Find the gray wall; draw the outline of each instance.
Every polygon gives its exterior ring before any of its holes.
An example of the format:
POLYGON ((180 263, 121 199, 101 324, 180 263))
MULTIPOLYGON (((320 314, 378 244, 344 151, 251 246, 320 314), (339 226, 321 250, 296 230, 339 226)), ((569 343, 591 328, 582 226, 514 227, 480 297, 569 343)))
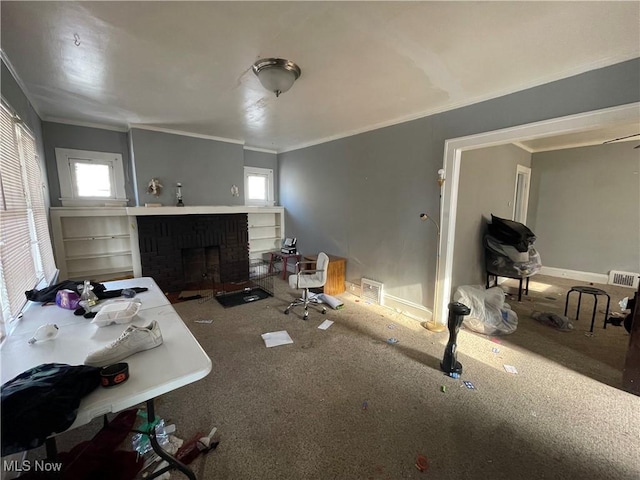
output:
POLYGON ((487 224, 491 219, 491 214, 504 218, 512 219, 517 165, 531 167, 531 154, 512 144, 463 152, 461 159, 455 244, 454 249, 453 277, 456 281, 453 285, 454 290, 459 285, 485 285, 485 276, 483 238, 487 224))
POLYGON ((273 170, 274 188, 274 197, 276 200, 276 204, 278 204, 279 193, 278 182, 278 163, 277 154, 268 152, 264 152, 244 149, 244 166, 271 169, 273 170))
MULTIPOLYGON (((484 102, 397 125, 303 149, 279 154, 280 178, 280 199, 287 212, 287 236, 297 236, 303 253, 321 250, 347 257, 347 279, 357 281, 363 276, 384 282, 386 292, 411 302, 431 307, 433 303, 436 251, 436 236, 428 223, 419 222, 419 212, 438 212, 439 190, 436 181, 438 169, 443 166, 444 140, 569 115, 640 101, 640 59, 622 63, 484 102)), ((460 283, 453 277, 452 285, 460 283)))
POLYGON ((159 202, 172 206, 175 202, 175 183, 179 181, 183 183, 184 202, 190 205, 232 205, 244 203, 243 186, 243 165, 272 169, 277 176, 277 156, 273 153, 244 150, 241 145, 179 135, 135 129, 131 133, 50 122, 42 122, 43 141, 49 180, 52 206, 61 206, 59 182, 54 148, 69 148, 122 154, 125 171, 125 191, 129 200, 128 205, 143 205, 147 202, 159 202), (163 195, 157 198, 146 193, 148 182, 153 176, 158 177, 164 186, 163 195), (231 197, 231 187, 234 183, 239 186, 240 197, 231 197), (136 158, 138 185, 135 180, 132 155, 136 158), (135 187, 139 188, 137 202, 135 187))
POLYGON ((274 175, 277 170, 277 156, 275 153, 255 151, 254 150, 244 149, 244 165, 253 167, 269 169, 274 169, 274 175))
MULTIPOLYGON (((43 144, 43 137, 41 120, 22 90, 2 60, 1 64, 0 79, 2 97, 26 124, 34 135, 36 148, 42 174, 42 179, 45 185, 46 192, 50 192, 52 186, 47 177, 47 169, 45 159, 45 150, 43 144)), ((50 194, 45 194, 45 203, 48 207, 50 194)))
POLYGON ((530 202, 529 223, 537 238, 536 247, 540 254, 544 266, 602 274, 607 274, 612 269, 633 272, 640 272, 640 150, 634 148, 639 142, 624 142, 614 144, 568 149, 534 154, 532 158, 532 176, 530 202))
POLYGON ((175 185, 182 182, 183 203, 188 206, 205 205, 244 205, 244 152, 243 145, 212 140, 133 128, 130 132, 137 193, 137 205, 142 206, 148 202, 171 206, 176 204, 175 185), (164 187, 162 193, 158 198, 145 192, 151 178, 158 178, 164 187), (240 197, 232 197, 231 188, 234 184, 239 187, 240 197))
POLYGON ((133 176, 128 147, 128 133, 96 128, 71 125, 44 121, 43 126, 43 136, 49 182, 51 186, 51 206, 62 206, 60 189, 55 152, 55 148, 64 148, 112 153, 118 153, 122 155, 125 178, 125 192, 129 200, 128 205, 134 205, 133 176))

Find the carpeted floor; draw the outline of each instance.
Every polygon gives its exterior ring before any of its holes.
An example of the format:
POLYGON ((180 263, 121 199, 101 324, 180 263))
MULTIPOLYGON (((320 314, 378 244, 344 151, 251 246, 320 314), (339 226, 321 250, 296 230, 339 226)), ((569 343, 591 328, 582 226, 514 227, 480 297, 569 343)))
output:
POLYGON ((607 325, 607 329, 603 328, 606 306, 606 296, 599 295, 593 336, 588 335, 590 329, 594 302, 593 295, 583 295, 580 310, 579 320, 575 320, 578 296, 575 292, 570 294, 567 315, 575 330, 568 332, 562 332, 539 323, 531 318, 531 313, 535 311, 551 312, 560 315, 564 314, 566 295, 572 286, 580 285, 596 287, 608 293, 611 299, 609 318, 615 312, 622 312, 619 302, 625 297, 633 298, 634 289, 600 284, 596 285, 579 281, 538 275, 531 278, 529 296, 523 296, 521 302, 517 302, 517 282, 508 279, 502 286, 510 294, 506 300, 518 314, 519 322, 517 331, 508 337, 510 343, 517 345, 537 355, 541 355, 583 375, 615 387, 620 387, 629 339, 628 333, 623 326, 607 325))
MULTIPOLYGON (((628 337, 623 328, 597 326, 595 337, 587 338, 582 330, 587 321, 581 319, 573 332, 558 332, 527 317, 525 311, 535 306, 532 281, 531 300, 511 304, 521 315, 518 331, 508 337, 491 338, 464 330, 459 334, 458 359, 465 368, 461 379, 446 378, 438 368, 448 336, 427 331, 417 321, 382 307, 365 304, 350 294, 341 295, 345 309, 324 314, 312 310, 308 321, 301 320, 299 308, 286 316, 282 311, 295 295, 283 281, 276 278, 275 297, 226 310, 216 302, 189 301, 173 305, 214 362, 212 372, 204 379, 158 398, 156 412, 177 427, 176 435, 184 439, 217 426, 220 443, 217 449, 191 464, 199 479, 507 479, 636 479, 640 477, 640 398, 619 390, 620 371, 628 337), (260 334, 286 329, 295 343, 267 349, 260 334), (428 458, 429 469, 422 474, 415 465, 418 454, 428 458), (336 322, 326 330, 316 328, 326 318, 336 322), (516 367, 518 374, 506 373, 504 364, 516 367), (476 389, 467 389, 461 381, 471 381, 476 389), (210 324, 195 321, 213 318, 210 324)), ((101 424, 97 422, 59 437, 61 451, 94 434, 101 424)), ((550 310, 565 302, 559 288, 557 300, 547 300, 550 310)), ((42 456, 42 448, 30 454, 42 456)), ((184 478, 181 474, 172 473, 172 478, 184 478)))

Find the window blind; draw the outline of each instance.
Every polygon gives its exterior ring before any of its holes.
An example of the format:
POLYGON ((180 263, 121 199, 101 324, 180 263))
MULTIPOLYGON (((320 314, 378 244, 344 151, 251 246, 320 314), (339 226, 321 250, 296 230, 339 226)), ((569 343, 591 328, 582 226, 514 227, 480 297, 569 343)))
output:
POLYGON ((4 335, 4 324, 17 317, 26 302, 25 290, 34 289, 43 278, 49 281, 54 277, 56 271, 48 228, 46 208, 42 188, 42 179, 35 150, 35 140, 23 127, 17 125, 17 118, 3 105, 0 109, 0 183, 2 196, 0 207, 0 304, 2 312, 0 327, 0 334, 4 335))
POLYGON ((37 251, 33 252, 40 257, 40 262, 41 271, 38 276, 49 282, 54 278, 56 271, 55 261, 50 236, 48 222, 48 214, 45 202, 45 191, 43 177, 35 148, 35 139, 19 124, 18 129, 27 178, 27 197, 30 203, 33 226, 35 230, 34 243, 37 251))

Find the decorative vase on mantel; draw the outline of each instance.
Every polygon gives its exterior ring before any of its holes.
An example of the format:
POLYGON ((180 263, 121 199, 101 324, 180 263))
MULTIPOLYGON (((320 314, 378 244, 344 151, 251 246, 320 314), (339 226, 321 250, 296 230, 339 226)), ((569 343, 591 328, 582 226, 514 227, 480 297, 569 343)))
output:
POLYGON ((182 197, 182 193, 181 189, 182 187, 181 183, 177 183, 177 192, 176 190, 177 201, 176 206, 179 207, 184 207, 184 205, 182 197))

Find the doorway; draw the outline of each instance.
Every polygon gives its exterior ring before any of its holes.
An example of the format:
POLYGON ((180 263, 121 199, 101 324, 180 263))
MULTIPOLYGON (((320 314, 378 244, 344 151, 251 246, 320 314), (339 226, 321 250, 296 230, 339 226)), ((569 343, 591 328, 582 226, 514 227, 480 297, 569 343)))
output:
POLYGON ((444 158, 445 182, 443 186, 442 198, 440 251, 441 255, 437 273, 435 298, 438 299, 434 307, 434 318, 442 324, 446 324, 448 311, 447 306, 451 296, 457 201, 461 157, 463 151, 500 145, 519 141, 600 128, 608 125, 638 121, 638 109, 640 102, 632 104, 584 113, 475 135, 446 140, 445 145, 444 158))
POLYGON ((527 224, 527 218, 529 195, 531 172, 531 168, 521 165, 517 165, 515 184, 515 188, 513 204, 513 211, 512 220, 523 224, 527 224))

